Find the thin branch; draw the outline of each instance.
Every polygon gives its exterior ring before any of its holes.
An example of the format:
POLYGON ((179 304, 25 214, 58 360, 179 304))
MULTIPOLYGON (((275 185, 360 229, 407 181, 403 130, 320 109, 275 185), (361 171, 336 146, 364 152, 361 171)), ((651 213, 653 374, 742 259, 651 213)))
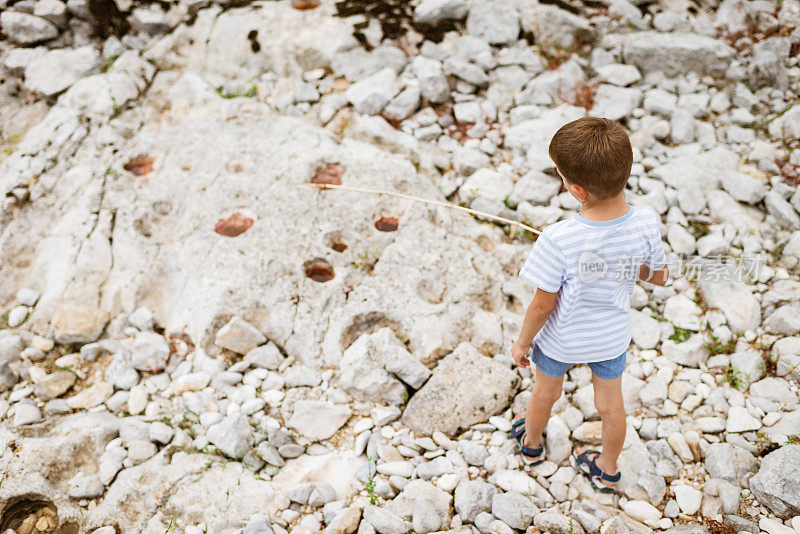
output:
POLYGON ((451 203, 427 199, 396 192, 370 189, 332 184, 304 182, 297 184, 298 186, 315 187, 321 189, 339 189, 362 192, 377 194, 384 194, 404 198, 411 200, 438 205, 449 208, 455 209, 482 216, 513 225, 518 226, 535 234, 541 234, 541 231, 516 221, 461 206, 458 206, 451 203))

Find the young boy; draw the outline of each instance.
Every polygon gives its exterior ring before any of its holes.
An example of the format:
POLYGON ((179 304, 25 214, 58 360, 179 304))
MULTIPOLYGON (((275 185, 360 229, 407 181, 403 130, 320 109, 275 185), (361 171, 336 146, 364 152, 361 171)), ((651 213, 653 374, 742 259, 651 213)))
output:
POLYGON ((518 440, 524 462, 534 465, 545 459, 543 433, 553 405, 560 396, 564 374, 572 364, 587 363, 592 371, 595 404, 602 421, 602 451, 588 450, 573 456, 574 463, 600 492, 612 492, 620 476, 616 464, 627 432, 621 387, 621 379, 631 338, 630 319, 630 302, 637 276, 653 284, 666 285, 668 274, 657 215, 647 208, 629 206, 622 195, 632 164, 632 148, 622 125, 608 119, 585 117, 567 124, 557 131, 549 146, 549 153, 567 190, 582 206, 580 213, 547 227, 537 240, 519 274, 521 278, 537 287, 533 299, 527 310, 518 340, 513 345, 511 351, 516 365, 526 368, 532 360, 536 367, 534 386, 525 416, 514 423, 511 435, 518 440))

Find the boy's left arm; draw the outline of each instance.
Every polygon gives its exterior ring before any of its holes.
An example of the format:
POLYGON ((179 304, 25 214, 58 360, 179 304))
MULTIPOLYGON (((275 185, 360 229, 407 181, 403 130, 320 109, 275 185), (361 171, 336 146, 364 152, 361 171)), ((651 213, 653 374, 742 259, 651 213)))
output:
POLYGON ((647 265, 643 264, 639 267, 639 271, 638 275, 640 279, 655 285, 663 286, 667 283, 669 275, 669 270, 667 265, 660 269, 656 270, 651 270, 647 265))

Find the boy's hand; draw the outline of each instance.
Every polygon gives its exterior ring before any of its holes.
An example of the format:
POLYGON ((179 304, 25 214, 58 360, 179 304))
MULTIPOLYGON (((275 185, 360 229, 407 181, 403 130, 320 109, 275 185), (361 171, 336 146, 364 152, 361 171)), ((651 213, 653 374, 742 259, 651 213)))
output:
POLYGON ((530 365, 530 361, 526 357, 527 354, 531 347, 525 347, 516 342, 512 345, 511 352, 512 356, 516 365, 522 368, 528 367, 530 365))

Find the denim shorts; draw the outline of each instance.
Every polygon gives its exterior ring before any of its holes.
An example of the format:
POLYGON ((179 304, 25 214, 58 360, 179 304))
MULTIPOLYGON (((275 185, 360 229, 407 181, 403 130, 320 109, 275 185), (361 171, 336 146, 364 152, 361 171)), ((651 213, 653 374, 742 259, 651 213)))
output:
MULTIPOLYGON (((529 358, 541 372, 550 377, 562 377, 573 364, 561 362, 546 356, 535 344, 528 354, 529 358)), ((622 375, 626 365, 627 350, 617 357, 609 360, 591 362, 587 362, 593 374, 602 379, 609 380, 615 379, 622 375)))

